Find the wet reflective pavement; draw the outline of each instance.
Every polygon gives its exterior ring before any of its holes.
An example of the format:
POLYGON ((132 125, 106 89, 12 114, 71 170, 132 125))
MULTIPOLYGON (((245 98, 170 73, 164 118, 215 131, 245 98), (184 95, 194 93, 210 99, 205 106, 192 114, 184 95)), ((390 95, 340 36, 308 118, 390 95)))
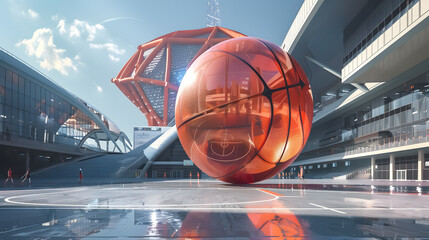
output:
POLYGON ((429 197, 426 185, 392 186, 333 184, 288 184, 288 180, 269 181, 259 184, 236 186, 214 181, 186 181, 182 180, 94 186, 83 186, 63 188, 12 189, 0 191, 0 239, 154 239, 167 238, 190 239, 337 239, 358 238, 381 239, 392 238, 429 238, 429 197), (421 188, 420 195, 416 190, 417 186, 421 188))

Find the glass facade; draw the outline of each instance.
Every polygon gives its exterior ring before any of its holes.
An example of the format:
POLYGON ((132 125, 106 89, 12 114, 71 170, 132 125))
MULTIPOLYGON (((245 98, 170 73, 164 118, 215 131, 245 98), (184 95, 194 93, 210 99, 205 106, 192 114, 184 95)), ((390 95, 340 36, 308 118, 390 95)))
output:
POLYGON ((115 124, 97 110, 68 92, 30 66, 4 50, 0 48, 0 177, 4 177, 10 167, 16 175, 22 175, 29 169, 33 172, 40 170, 97 152, 126 152, 132 148, 127 137, 118 128, 115 124))
MULTIPOLYGON (((360 105, 346 111, 340 116, 325 122, 313 128, 306 146, 297 161, 310 160, 316 157, 332 156, 332 168, 336 161, 341 164, 343 157, 353 157, 359 154, 367 154, 375 151, 391 149, 429 142, 429 71, 424 74, 391 88, 386 82, 385 86, 386 92, 368 99, 360 105)), ((402 180, 418 180, 418 156, 414 153, 396 155, 393 170, 393 179, 402 180)), ((375 157, 374 174, 373 179, 390 179, 390 164, 389 155, 375 157)), ((351 171, 361 171, 370 172, 370 160, 356 159, 356 161, 346 161, 345 166, 351 166, 351 171), (364 161, 366 165, 358 163, 364 161)), ((424 168, 422 179, 428 179, 429 168, 424 168)), ((311 171, 315 177, 320 176, 321 170, 316 173, 311 171)), ((347 174, 346 170, 330 170, 347 174)), ((323 174, 330 174, 329 171, 323 174)))
POLYGON ((411 180, 429 180, 429 164, 424 156, 429 154, 429 65, 427 49, 429 1, 421 0, 383 0, 379 1, 335 1, 305 1, 284 40, 283 47, 299 60, 311 63, 302 65, 314 90, 314 122, 307 145, 291 167, 306 166, 307 174, 325 178, 411 180), (341 15, 331 14, 337 10, 346 14, 341 15), (313 39, 321 39, 316 45, 313 39), (312 169, 308 166, 321 166, 312 169))
POLYGON ((403 84, 357 107, 337 118, 323 124, 313 129, 309 141, 300 157, 301 159, 312 158, 316 153, 319 157, 338 153, 344 153, 348 155, 414 144, 424 142, 428 142, 429 130, 429 72, 426 73, 403 84))
POLYGON ((88 117, 83 116, 77 117, 77 109, 55 93, 27 78, 6 68, 0 66, 0 132, 7 137, 11 136, 29 139, 41 142, 53 142, 62 141, 62 136, 71 139, 71 143, 77 145, 74 140, 82 139, 88 127, 95 127, 88 117), (57 134, 60 138, 55 138, 57 134))
POLYGON ((384 158, 382 159, 378 159, 375 161, 374 174, 374 179, 389 179, 389 165, 390 161, 389 158, 384 158))
MULTIPOLYGON (((17 62, 10 54, 2 53, 2 61, 0 61, 0 133, 1 139, 7 142, 15 142, 24 141, 29 144, 32 142, 58 144, 75 148, 79 146, 89 146, 89 141, 85 141, 85 144, 80 144, 91 131, 103 129, 95 122, 102 122, 114 138, 109 140, 118 140, 121 133, 118 127, 91 106, 62 89, 54 83, 47 79, 39 80, 40 76, 36 72, 34 75, 27 73, 33 71, 30 67, 20 62, 17 64, 20 66, 11 66, 9 62, 17 62), (88 116, 87 110, 94 116, 88 116), (71 97, 75 102, 70 101, 71 97)), ((123 149, 118 148, 113 151, 121 151, 129 149, 130 144, 126 143, 123 149)), ((103 149, 100 147, 92 150, 105 151, 112 151, 109 149, 103 149)), ((95 139, 95 137, 89 136, 87 138, 95 139)), ((120 140, 127 140, 126 136, 120 140)), ((98 140, 106 139, 109 137, 105 137, 98 140)))

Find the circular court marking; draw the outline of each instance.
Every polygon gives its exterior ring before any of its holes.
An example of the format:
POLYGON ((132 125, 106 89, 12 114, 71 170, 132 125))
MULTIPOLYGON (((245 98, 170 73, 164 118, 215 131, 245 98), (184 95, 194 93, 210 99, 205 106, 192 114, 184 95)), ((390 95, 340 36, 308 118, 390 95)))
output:
MULTIPOLYGON (((5 202, 13 204, 43 207, 54 207, 77 208, 109 209, 195 209, 195 207, 201 207, 209 209, 213 209, 218 208, 223 206, 238 205, 243 205, 263 203, 273 201, 279 199, 279 197, 261 190, 259 189, 248 189, 244 191, 255 191, 256 191, 268 196, 266 199, 250 201, 224 202, 201 203, 183 204, 147 204, 143 205, 131 204, 114 204, 110 205, 102 204, 94 204, 90 203, 84 204, 71 204, 58 202, 46 203, 35 202, 27 201, 22 198, 32 198, 36 197, 45 196, 46 201, 50 199, 49 195, 55 194, 70 193, 82 191, 90 191, 91 189, 84 188, 82 189, 69 190, 41 193, 36 193, 9 197, 4 199, 5 202)), ((223 188, 215 190, 230 191, 242 191, 244 190, 233 189, 229 188, 221 189, 223 188)), ((135 190, 134 186, 129 188, 117 188, 123 190, 135 190)), ((95 197, 94 196, 94 200, 99 198, 95 197)), ((111 190, 117 190, 116 189, 108 189, 111 190)), ((192 190, 199 190, 198 188, 192 190)), ((104 189, 98 189, 101 190, 106 190, 104 189)))

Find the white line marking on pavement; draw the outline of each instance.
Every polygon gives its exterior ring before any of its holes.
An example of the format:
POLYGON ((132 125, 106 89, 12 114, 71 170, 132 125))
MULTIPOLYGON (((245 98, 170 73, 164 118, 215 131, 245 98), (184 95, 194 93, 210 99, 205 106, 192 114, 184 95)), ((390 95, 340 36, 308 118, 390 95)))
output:
MULTIPOLYGON (((141 206, 142 207, 136 207, 132 205, 121 205, 109 206, 97 205, 99 206, 94 206, 90 209, 107 210, 146 210, 150 211, 155 209, 160 210, 176 210, 181 211, 200 210, 222 212, 222 211, 243 212, 263 212, 261 213, 280 212, 301 211, 309 212, 313 211, 317 212, 322 211, 327 210, 323 208, 316 208, 312 207, 304 208, 272 208, 268 207, 264 208, 258 207, 257 208, 251 207, 240 208, 234 207, 219 207, 215 206, 211 207, 158 207, 154 208, 141 206)), ((405 211, 409 212, 410 210, 419 211, 429 211, 429 208, 395 208, 391 209, 383 208, 341 208, 341 210, 356 211, 381 211, 385 212, 398 211, 405 211)), ((86 207, 74 207, 76 206, 64 207, 65 206, 59 207, 54 206, 46 207, 12 207, 2 206, 0 210, 8 209, 9 210, 33 210, 35 209, 40 210, 44 209, 45 210, 54 208, 58 210, 69 209, 89 209, 86 207)))
MULTIPOLYGON (((162 209, 180 209, 184 208, 186 209, 194 207, 205 206, 209 208, 212 206, 238 205, 261 203, 277 200, 280 197, 273 194, 268 193, 258 189, 251 189, 253 190, 257 190, 261 192, 274 197, 274 198, 259 200, 252 201, 232 202, 210 203, 179 204, 168 204, 164 205, 160 204, 148 204, 143 206, 139 205, 132 204, 118 205, 108 205, 102 204, 98 205, 84 204, 75 204, 53 203, 41 203, 31 202, 17 201, 17 199, 27 197, 32 197, 36 196, 54 194, 58 194, 58 192, 53 192, 32 194, 16 196, 12 196, 4 199, 5 202, 13 204, 24 205, 40 206, 47 207, 60 207, 81 208, 102 209, 106 208, 111 209, 125 209, 129 208, 136 209, 145 209, 149 208, 162 209)), ((78 189, 74 191, 87 190, 85 189, 78 189)), ((64 192, 68 193, 67 191, 64 192)))
POLYGON ((338 210, 322 206, 317 204, 311 203, 308 204, 321 208, 332 211, 342 214, 346 214, 347 213, 338 210))
POLYGON ((276 200, 280 197, 269 192, 264 191, 261 189, 256 189, 259 190, 261 192, 262 192, 266 194, 268 194, 275 197, 276 198, 272 200, 276 200))

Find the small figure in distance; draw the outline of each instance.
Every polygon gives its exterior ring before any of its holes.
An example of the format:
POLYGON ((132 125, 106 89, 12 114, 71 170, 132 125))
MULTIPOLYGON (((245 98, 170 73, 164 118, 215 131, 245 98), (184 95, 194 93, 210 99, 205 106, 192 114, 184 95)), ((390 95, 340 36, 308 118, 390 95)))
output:
POLYGON ((24 183, 28 178, 28 183, 31 184, 30 169, 29 167, 26 172, 21 178, 22 180, 23 178, 22 183, 24 183))
POLYGON ((79 183, 81 184, 83 181, 83 175, 81 167, 79 170, 79 183))
POLYGON ((8 175, 7 179, 6 179, 4 184, 5 184, 9 181, 7 180, 11 180, 12 184, 14 183, 12 176, 12 171, 10 167, 7 173, 7 177, 8 175))

